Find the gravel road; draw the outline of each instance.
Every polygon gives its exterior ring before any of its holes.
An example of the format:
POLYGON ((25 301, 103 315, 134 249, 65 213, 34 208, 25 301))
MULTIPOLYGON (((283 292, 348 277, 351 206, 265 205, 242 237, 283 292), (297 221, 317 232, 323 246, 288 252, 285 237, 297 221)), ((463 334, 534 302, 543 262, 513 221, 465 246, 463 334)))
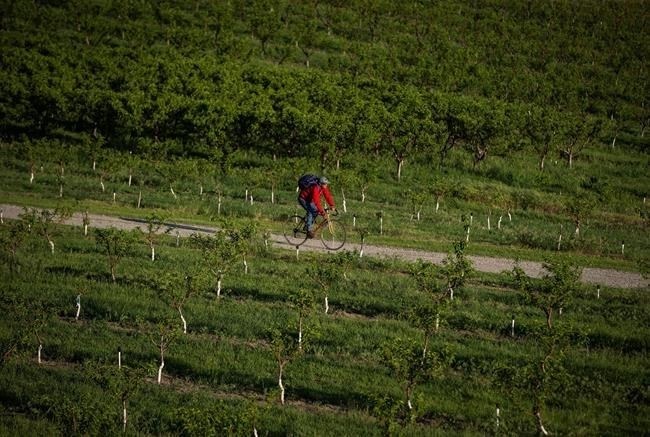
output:
MULTIPOLYGON (((586 267, 582 271, 581 282, 609 287, 633 289, 638 288, 649 288, 650 280, 637 273, 598 268, 586 267)), ((394 258, 412 261, 420 259, 438 264, 445 258, 446 254, 419 250, 381 246, 365 245, 363 249, 365 256, 384 258, 394 258)), ((90 227, 113 227, 121 229, 135 229, 139 227, 144 228, 145 224, 143 220, 102 215, 89 214, 90 227)), ((511 270, 514 265, 514 260, 510 259, 481 256, 469 256, 475 269, 482 272, 498 273, 507 270, 511 270)), ((179 224, 171 224, 162 228, 160 232, 169 231, 171 235, 186 237, 194 233, 213 233, 217 228, 179 224)), ((545 273, 541 263, 530 261, 520 261, 520 266, 529 277, 540 277, 545 273)), ((1 204, 2 218, 15 219, 23 212, 23 208, 13 205, 1 204)), ((319 240, 310 240, 300 247, 300 251, 325 251, 319 240)), ((276 247, 294 250, 281 235, 272 235, 271 239, 276 247)), ((82 226, 82 215, 78 213, 66 220, 66 224, 82 226)), ((356 244, 346 244, 345 249, 350 250, 360 250, 360 246, 356 244)))

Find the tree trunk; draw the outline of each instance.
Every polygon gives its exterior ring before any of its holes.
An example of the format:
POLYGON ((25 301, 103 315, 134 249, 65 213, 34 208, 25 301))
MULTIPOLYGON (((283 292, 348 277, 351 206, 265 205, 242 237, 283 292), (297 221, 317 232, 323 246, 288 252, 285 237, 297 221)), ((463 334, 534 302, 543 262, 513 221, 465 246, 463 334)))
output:
POLYGON ((217 297, 220 297, 222 281, 220 277, 217 281, 217 297))
POLYGON ((42 362, 42 358, 41 360, 42 354, 42 344, 39 344, 38 351, 38 363, 41 364, 42 362))
POLYGON ((543 423, 541 415, 541 411, 538 410, 534 413, 537 420, 537 424, 538 432, 542 435, 549 435, 548 431, 545 429, 543 423))
POLYGON ((51 253, 54 254, 55 248, 54 242, 50 239, 48 237, 48 241, 51 248, 51 253))
POLYGON ((159 385, 162 381, 162 370, 164 366, 165 368, 165 361, 161 354, 160 361, 160 365, 158 368, 158 383, 159 385))
POLYGON ((164 352, 162 344, 160 347, 160 354, 161 360, 160 365, 158 369, 157 382, 159 384, 161 384, 162 376, 162 372, 165 364, 164 363, 164 352))
POLYGON ((404 159, 397 159, 397 180, 398 182, 401 180, 401 176, 404 159))
POLYGON ((141 205, 142 194, 142 190, 139 191, 139 192, 137 204, 137 208, 139 209, 141 205))
POLYGON ((184 334, 187 334, 187 325, 186 320, 182 312, 182 308, 179 306, 178 305, 178 309, 183 325, 183 330, 184 334))
POLYGON ((328 296, 326 294, 325 297, 324 301, 325 305, 325 314, 328 314, 329 308, 328 300, 328 296))
POLYGON ((114 283, 116 282, 115 267, 114 265, 111 265, 111 269, 110 267, 113 284, 114 283))
POLYGON ((285 388, 283 384, 282 378, 283 374, 283 369, 284 365, 281 364, 279 367, 278 384, 278 385, 280 389, 280 396, 281 404, 284 405, 285 403, 285 388))
POLYGON ((155 261, 155 248, 153 244, 151 242, 150 246, 151 250, 151 261, 155 261))
POLYGON ((127 400, 123 399, 123 432, 126 432, 127 426, 127 408, 126 401, 127 400))

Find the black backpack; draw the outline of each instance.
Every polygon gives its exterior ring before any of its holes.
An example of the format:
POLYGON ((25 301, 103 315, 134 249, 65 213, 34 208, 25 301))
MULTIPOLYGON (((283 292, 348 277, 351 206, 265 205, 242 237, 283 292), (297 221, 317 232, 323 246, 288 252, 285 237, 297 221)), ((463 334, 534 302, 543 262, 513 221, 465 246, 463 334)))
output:
POLYGON ((305 174, 298 179, 298 186, 300 190, 304 190, 314 185, 318 184, 319 180, 318 176, 311 174, 305 174))

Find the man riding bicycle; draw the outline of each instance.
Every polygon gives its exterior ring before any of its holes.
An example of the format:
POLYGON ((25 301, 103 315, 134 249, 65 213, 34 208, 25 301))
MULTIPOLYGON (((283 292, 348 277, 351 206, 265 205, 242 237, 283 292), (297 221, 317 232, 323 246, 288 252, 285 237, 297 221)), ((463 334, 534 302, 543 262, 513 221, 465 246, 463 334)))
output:
POLYGON ((319 177, 307 174, 302 176, 298 182, 299 189, 298 202, 307 211, 306 220, 306 227, 308 238, 314 238, 313 228, 314 220, 318 214, 325 216, 325 211, 321 203, 321 195, 323 196, 332 211, 336 211, 334 200, 329 188, 329 180, 323 176, 319 177))

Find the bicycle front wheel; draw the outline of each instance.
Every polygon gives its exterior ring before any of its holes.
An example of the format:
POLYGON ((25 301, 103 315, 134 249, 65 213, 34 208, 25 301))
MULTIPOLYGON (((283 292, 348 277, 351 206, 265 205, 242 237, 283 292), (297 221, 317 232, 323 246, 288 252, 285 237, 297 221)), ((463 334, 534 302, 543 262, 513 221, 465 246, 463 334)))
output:
POLYGON ((345 244, 346 240, 346 230, 343 224, 337 221, 331 221, 321 228, 320 237, 322 242, 325 247, 330 250, 337 250, 341 248, 345 244))
POLYGON ((296 215, 294 216, 290 216, 284 224, 283 227, 283 234, 287 242, 291 245, 295 247, 302 245, 307 239, 307 233, 305 229, 305 219, 301 216, 296 215))

